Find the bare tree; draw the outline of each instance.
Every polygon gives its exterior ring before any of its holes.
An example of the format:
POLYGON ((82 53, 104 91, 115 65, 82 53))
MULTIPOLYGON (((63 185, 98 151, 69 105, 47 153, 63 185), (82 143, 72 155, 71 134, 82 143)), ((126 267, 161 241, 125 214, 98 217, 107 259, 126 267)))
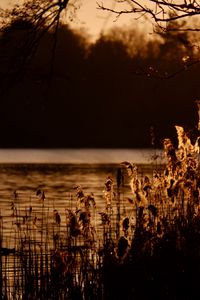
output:
POLYGON ((169 38, 169 34, 172 41, 173 37, 186 51, 182 59, 182 64, 176 71, 169 74, 168 72, 158 76, 158 70, 151 72, 151 76, 154 76, 162 78, 166 78, 173 77, 196 64, 200 62, 199 55, 199 38, 197 35, 200 30, 200 23, 197 18, 200 14, 200 0, 141 0, 137 1, 133 0, 116 0, 110 1, 110 7, 107 1, 103 0, 97 4, 99 9, 111 12, 117 19, 122 15, 130 15, 137 20, 143 18, 144 18, 151 22, 155 33, 162 37, 169 38), (178 31, 180 34, 176 35, 178 31))
MULTIPOLYGON (((130 14, 135 16, 135 18, 147 17, 154 21, 153 23, 164 29, 168 29, 168 22, 179 20, 187 20, 192 17, 199 16, 200 14, 200 1, 194 0, 144 0, 140 1, 130 0, 114 0, 115 6, 108 6, 107 1, 98 2, 98 8, 104 10, 111 12, 119 17, 123 14, 130 14)), ((185 22, 183 22, 181 27, 178 28, 178 30, 196 31, 200 31, 200 27, 196 27, 191 25, 190 27, 185 27, 185 22)))
POLYGON ((9 21, 12 22, 17 19, 25 19, 30 21, 36 26, 44 26, 44 25, 48 26, 48 29, 52 27, 55 23, 59 22, 61 15, 61 14, 65 9, 70 8, 72 8, 71 9, 76 7, 76 0, 72 1, 66 0, 26 0, 21 4, 14 5, 14 7, 3 12, 5 13, 0 16, 6 21, 2 22, 6 25, 7 25, 9 21))
MULTIPOLYGON (((10 9, 0 11, 0 39, 1 47, 5 45, 5 41, 10 34, 12 40, 18 33, 23 34, 20 45, 16 45, 16 48, 11 51, 15 53, 13 61, 9 60, 12 65, 11 71, 6 74, 1 71, 0 74, 1 81, 6 80, 10 83, 19 79, 23 75, 27 65, 31 60, 37 50, 41 40, 47 32, 51 32, 53 37, 51 45, 51 60, 49 66, 49 74, 52 74, 53 70, 56 48, 58 31, 59 25, 63 17, 65 10, 70 18, 74 16, 79 4, 79 0, 26 0, 21 4, 19 4, 10 9)), ((9 49, 9 44, 5 46, 9 49)), ((12 42, 12 48, 13 46, 13 40, 12 42)))

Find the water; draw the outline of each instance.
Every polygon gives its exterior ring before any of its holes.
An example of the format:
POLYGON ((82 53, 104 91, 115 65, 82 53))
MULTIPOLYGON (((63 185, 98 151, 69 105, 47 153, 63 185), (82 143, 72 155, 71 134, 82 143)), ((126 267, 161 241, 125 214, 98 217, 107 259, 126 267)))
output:
MULTIPOLYGON (((90 195, 92 192, 95 198, 97 214, 105 210, 105 202, 103 198, 104 183, 109 175, 113 179, 115 193, 116 191, 116 181, 117 169, 121 166, 118 164, 0 164, 0 210, 4 220, 4 232, 10 232, 13 228, 12 210, 11 207, 13 201, 24 216, 31 206, 33 210, 33 215, 37 215, 41 210, 43 204, 49 211, 50 217, 53 217, 53 210, 57 209, 61 216, 61 220, 65 220, 65 209, 67 208, 75 210, 76 206, 76 192, 75 186, 81 186, 85 195, 90 195), (45 195, 45 199, 42 203, 36 194, 39 189, 44 191, 45 195)), ((151 172, 151 165, 138 165, 141 175, 145 173, 151 172)), ((128 187, 128 180, 127 184, 124 188, 124 197, 131 197, 130 191, 128 187)), ((101 216, 97 215, 98 223, 101 216)), ((11 245, 5 244, 3 245, 7 247, 11 245)), ((8 243, 6 238, 4 243, 8 243)), ((125 210, 129 210, 128 206, 125 210)))
POLYGON ((44 190, 45 196, 45 204, 52 212, 55 208, 61 213, 61 217, 65 218, 64 213, 64 209, 68 207, 74 208, 75 196, 76 192, 73 186, 81 185, 86 195, 93 193, 97 204, 97 210, 102 211, 105 205, 102 200, 104 185, 106 178, 110 175, 115 181, 117 169, 122 161, 130 161, 136 164, 141 165, 140 172, 144 172, 144 166, 151 165, 153 155, 158 154, 159 158, 156 163, 162 163, 161 150, 139 149, 14 149, 0 149, 0 198, 1 202, 0 206, 1 214, 6 220, 8 230, 11 225, 10 210, 11 204, 14 198, 14 193, 17 193, 18 200, 21 210, 26 210, 32 205, 36 210, 39 202, 35 192, 39 189, 44 190))
POLYGON ((152 160, 152 156, 159 155, 159 161, 163 161, 162 155, 162 151, 159 149, 13 149, 0 149, 0 163, 39 163, 76 164, 100 164, 104 163, 109 164, 113 163, 118 164, 123 161, 130 161, 134 163, 141 164, 149 164, 152 160))
MULTIPOLYGON (((23 214, 27 214, 27 210, 31 207, 35 216, 41 211, 41 204, 36 195, 37 190, 43 190, 45 194, 45 200, 43 204, 48 210, 51 217, 55 208, 59 211, 62 220, 66 219, 65 209, 67 208, 75 210, 76 202, 76 193, 75 186, 80 185, 87 196, 93 192, 97 208, 97 214, 96 218, 99 224, 99 212, 105 211, 105 202, 103 198, 103 193, 105 181, 108 176, 112 177, 114 181, 114 188, 116 191, 116 175, 122 161, 130 161, 135 163, 139 166, 139 172, 142 174, 151 172, 152 165, 149 164, 156 161, 151 160, 153 154, 161 154, 160 150, 130 149, 57 149, 50 150, 43 149, 0 149, 0 212, 4 219, 4 232, 8 233, 13 227, 11 204, 15 201, 18 210, 22 210, 23 214)), ((130 190, 126 186, 123 192, 125 197, 131 197, 130 190)), ((162 163, 161 155, 156 163, 162 163)), ((124 214, 126 213, 125 207, 122 207, 124 214)), ((7 239, 4 242, 8 244, 7 239)))
MULTIPOLYGON (((66 208, 74 212, 77 210, 77 193, 76 186, 81 186, 85 196, 93 194, 96 204, 96 209, 91 205, 90 211, 92 227, 91 236, 94 237, 95 243, 91 251, 95 268, 98 258, 97 251, 103 244, 103 236, 105 228, 102 224, 100 213, 106 211, 106 203, 104 195, 105 182, 109 176, 113 179, 113 190, 111 218, 112 227, 111 238, 116 239, 116 217, 119 210, 121 219, 134 216, 134 211, 133 206, 125 199, 132 197, 130 189, 128 185, 128 178, 125 178, 124 185, 120 190, 120 203, 118 206, 117 188, 116 179, 117 171, 122 161, 131 161, 137 163, 140 176, 147 174, 152 175, 152 164, 149 163, 152 152, 135 150, 99 150, 94 150, 0 150, 0 210, 1 236, 3 236, 1 243, 2 249, 9 249, 20 252, 23 243, 23 253, 26 253, 26 246, 30 252, 30 247, 34 247, 32 252, 41 254, 41 247, 45 247, 49 254, 53 248, 55 252, 57 248, 54 237, 59 235, 59 245, 66 245, 67 230, 66 208), (56 224, 55 219, 55 208, 61 217, 60 225, 56 224), (38 189, 43 191, 45 196, 44 202, 40 199, 37 194, 38 189)), ((17 267, 22 265, 19 256, 11 255, 7 256, 2 256, 2 267, 3 273, 7 279, 7 286, 13 289, 15 277, 21 282, 24 274, 17 267)), ((86 239, 82 237, 70 239, 70 245, 80 246, 85 245, 86 239)), ((22 293, 23 287, 20 283, 19 289, 19 293, 22 293)), ((86 259, 90 259, 90 254, 86 259)), ((9 299, 13 299, 10 295, 9 299)))

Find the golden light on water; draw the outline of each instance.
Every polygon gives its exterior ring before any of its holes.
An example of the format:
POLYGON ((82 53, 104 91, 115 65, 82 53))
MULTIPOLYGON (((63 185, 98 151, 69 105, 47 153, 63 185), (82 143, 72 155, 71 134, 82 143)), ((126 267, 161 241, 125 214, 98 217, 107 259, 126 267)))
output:
POLYGON ((176 150, 169 139, 164 140, 164 154, 166 158, 166 165, 136 165, 136 156, 145 159, 145 155, 152 154, 152 151, 127 149, 74 149, 44 150, 36 149, 0 150, 1 158, 30 159, 34 160, 38 157, 48 160, 54 155, 54 159, 58 157, 84 157, 87 162, 101 157, 101 162, 121 160, 120 167, 95 165, 70 166, 44 165, 36 170, 34 165, 1 165, 0 174, 1 183, 0 194, 1 201, 0 220, 0 276, 4 279, 0 287, 0 295, 5 294, 7 300, 22 299, 24 294, 26 299, 43 299, 48 295, 48 299, 78 299, 70 295, 81 295, 80 299, 106 299, 127 299, 147 299, 149 295, 152 300, 158 294, 154 299, 195 299, 195 297, 180 298, 183 292, 191 295, 195 287, 197 293, 200 270, 199 249, 200 234, 199 171, 198 149, 193 147, 190 139, 185 136, 184 128, 176 126, 179 144, 176 150), (184 290, 183 281, 187 283, 187 291, 184 290), (144 289, 144 295, 139 296, 144 289), (127 159, 135 162, 123 161, 127 159), (158 293, 158 285, 161 289, 158 293))
MULTIPOLYGON (((118 164, 125 160, 130 161, 134 163, 149 163, 152 159, 153 155, 155 154, 155 150, 149 149, 0 149, 0 163, 62 163, 79 164, 84 163, 89 164, 114 163, 118 164)), ((157 155, 160 155, 160 161, 162 161, 161 150, 156 150, 157 155)))

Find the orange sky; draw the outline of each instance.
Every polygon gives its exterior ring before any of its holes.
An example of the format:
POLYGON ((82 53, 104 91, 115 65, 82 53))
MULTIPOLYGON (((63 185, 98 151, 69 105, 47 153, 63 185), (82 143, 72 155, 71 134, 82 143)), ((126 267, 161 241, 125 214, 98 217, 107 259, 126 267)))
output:
MULTIPOLYGON (((97 9, 97 1, 93 0, 77 0, 79 4, 80 3, 81 3, 80 7, 77 11, 77 18, 73 20, 70 24, 71 26, 76 28, 83 27, 87 29, 89 33, 90 34, 95 37, 95 36, 113 26, 122 26, 130 24, 130 22, 135 23, 134 25, 138 25, 138 21, 134 21, 132 16, 128 15, 130 16, 125 15, 116 20, 115 16, 113 14, 97 9)), ((6 8, 5 7, 11 6, 15 3, 19 3, 19 0, 0 0, 0 7, 6 8)), ((109 0, 109 5, 113 6, 112 5, 113 2, 114 4, 114 0, 109 0)), ((140 25, 143 26, 144 22, 140 18, 140 25)))

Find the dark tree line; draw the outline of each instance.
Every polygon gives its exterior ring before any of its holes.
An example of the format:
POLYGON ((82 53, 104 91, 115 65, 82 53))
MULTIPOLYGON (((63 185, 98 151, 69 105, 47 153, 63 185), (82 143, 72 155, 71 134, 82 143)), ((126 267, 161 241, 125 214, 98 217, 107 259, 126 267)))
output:
POLYGON ((55 33, 54 29, 44 32, 44 28, 35 28, 31 21, 20 17, 2 29, 0 42, 1 76, 1 110, 2 114, 0 122, 1 134, 1 147, 15 146, 20 147, 151 147, 149 128, 154 125, 157 146, 161 146, 161 139, 169 135, 174 136, 174 124, 176 123, 190 127, 197 123, 196 118, 194 101, 198 95, 198 65, 188 68, 188 64, 195 59, 197 55, 190 45, 189 33, 169 33, 165 35, 159 34, 159 38, 146 42, 142 42, 141 35, 134 30, 127 32, 119 29, 115 29, 106 35, 101 37, 91 45, 81 32, 75 32, 65 25, 60 24, 57 30, 56 45, 54 49, 54 56, 52 61, 52 48, 55 44, 55 33), (33 52, 28 52, 27 46, 31 38, 31 33, 36 31, 37 36, 43 36, 33 52), (173 76, 178 69, 186 71, 173 76))

